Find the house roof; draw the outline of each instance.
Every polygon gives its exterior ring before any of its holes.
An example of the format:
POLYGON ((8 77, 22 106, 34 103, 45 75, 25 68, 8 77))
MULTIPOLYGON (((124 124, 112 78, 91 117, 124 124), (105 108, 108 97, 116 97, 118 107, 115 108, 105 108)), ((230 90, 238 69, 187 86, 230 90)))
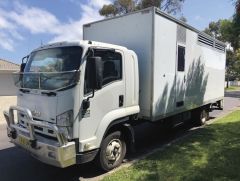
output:
POLYGON ((0 59, 0 71, 5 70, 3 71, 8 70, 6 71, 11 70, 19 70, 20 69, 20 65, 14 63, 9 61, 0 59))

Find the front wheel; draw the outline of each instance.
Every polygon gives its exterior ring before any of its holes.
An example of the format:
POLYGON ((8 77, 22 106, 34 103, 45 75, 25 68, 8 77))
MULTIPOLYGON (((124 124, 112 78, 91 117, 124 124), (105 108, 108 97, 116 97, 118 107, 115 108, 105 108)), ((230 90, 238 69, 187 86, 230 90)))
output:
POLYGON ((126 144, 120 131, 116 131, 116 132, 111 133, 107 136, 104 138, 99 154, 97 158, 99 165, 104 171, 108 171, 113 169, 119 166, 122 162, 126 154, 126 144))

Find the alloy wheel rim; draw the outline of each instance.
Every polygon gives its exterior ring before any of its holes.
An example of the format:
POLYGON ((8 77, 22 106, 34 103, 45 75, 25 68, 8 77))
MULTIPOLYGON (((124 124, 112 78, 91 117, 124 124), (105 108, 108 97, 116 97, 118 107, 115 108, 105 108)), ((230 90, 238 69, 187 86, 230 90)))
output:
POLYGON ((119 160, 121 155, 122 149, 122 145, 120 140, 118 139, 114 139, 112 140, 111 140, 107 146, 106 151, 106 158, 109 164, 112 164, 119 160))

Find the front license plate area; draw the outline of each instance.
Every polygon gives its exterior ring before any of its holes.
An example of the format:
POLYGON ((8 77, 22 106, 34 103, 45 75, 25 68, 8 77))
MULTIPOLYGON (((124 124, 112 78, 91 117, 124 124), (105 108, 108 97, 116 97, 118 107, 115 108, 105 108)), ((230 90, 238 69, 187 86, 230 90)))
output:
POLYGON ((29 146, 30 148, 30 141, 26 138, 22 136, 18 136, 19 144, 23 146, 28 148, 29 146))

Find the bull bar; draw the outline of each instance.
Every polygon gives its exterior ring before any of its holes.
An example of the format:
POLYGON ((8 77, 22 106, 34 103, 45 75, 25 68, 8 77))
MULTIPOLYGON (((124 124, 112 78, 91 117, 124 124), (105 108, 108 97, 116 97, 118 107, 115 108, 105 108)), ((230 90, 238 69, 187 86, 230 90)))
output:
POLYGON ((32 157, 33 156, 41 161, 55 166, 62 167, 66 167, 72 165, 76 163, 76 159, 75 142, 68 142, 64 135, 60 131, 56 125, 52 125, 48 123, 37 121, 34 120, 31 112, 29 109, 18 106, 11 106, 8 111, 10 112, 4 111, 4 116, 6 120, 7 124, 7 129, 8 137, 10 137, 12 142, 17 145, 23 148, 32 153, 32 157), (48 139, 44 139, 38 140, 39 139, 35 133, 34 126, 43 127, 53 130, 54 134, 55 134, 57 139, 57 143, 52 144, 48 139), (14 114, 14 110, 26 116, 27 124, 26 128, 22 127, 18 124, 15 123, 14 114), (29 142, 31 147, 25 147, 19 143, 17 138, 19 135, 24 136, 29 142), (56 157, 49 158, 53 153, 56 157), (51 152, 51 154, 48 153, 51 152))

